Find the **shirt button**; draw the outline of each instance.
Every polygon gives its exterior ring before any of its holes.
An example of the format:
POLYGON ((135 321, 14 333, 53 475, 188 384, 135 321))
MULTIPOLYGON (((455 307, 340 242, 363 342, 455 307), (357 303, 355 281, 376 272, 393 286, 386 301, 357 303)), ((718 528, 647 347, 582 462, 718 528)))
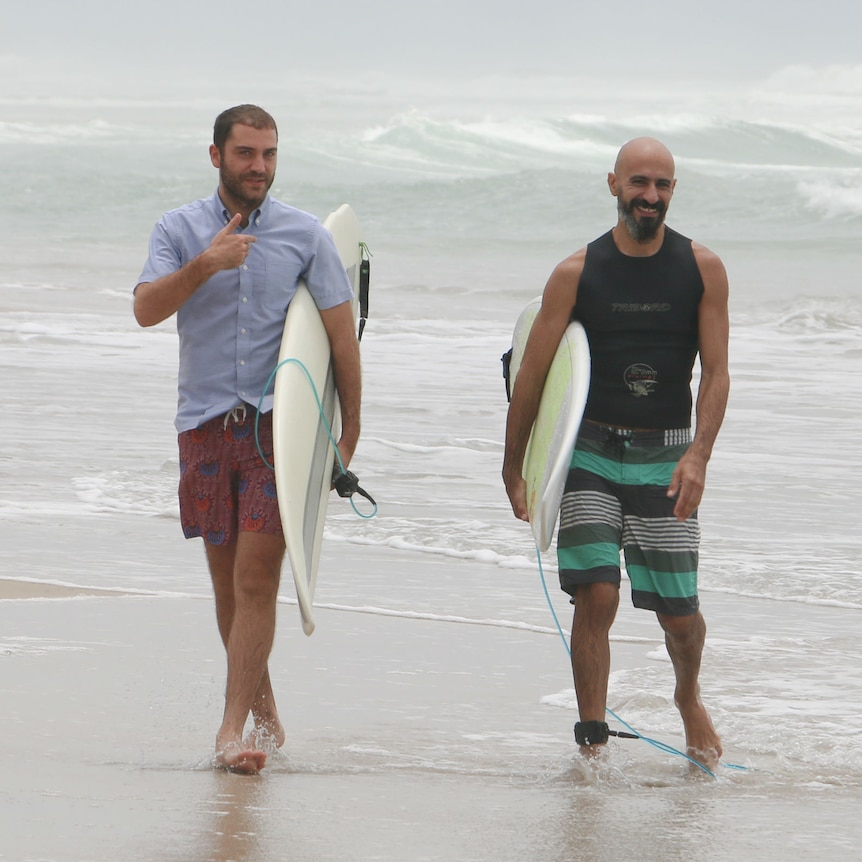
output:
POLYGON ((240 360, 240 364, 241 366, 245 366, 246 363, 245 360, 240 360))
POLYGON ((244 328, 243 327, 240 331, 243 335, 247 334, 247 330, 244 328))
POLYGON ((248 301, 248 297, 243 296, 242 301, 243 303, 247 303, 248 301))
POLYGON ((243 265, 242 269, 245 271, 249 270, 248 269, 248 265, 243 265))

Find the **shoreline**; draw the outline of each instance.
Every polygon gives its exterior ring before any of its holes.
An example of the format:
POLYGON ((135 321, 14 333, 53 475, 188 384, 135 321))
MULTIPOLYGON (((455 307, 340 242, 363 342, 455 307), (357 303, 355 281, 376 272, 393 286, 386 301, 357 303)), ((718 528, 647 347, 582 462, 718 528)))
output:
POLYGON ((114 597, 138 595, 126 590, 66 585, 42 581, 30 580, 22 580, 4 577, 0 577, 0 601, 16 600, 61 599, 84 597, 114 597))

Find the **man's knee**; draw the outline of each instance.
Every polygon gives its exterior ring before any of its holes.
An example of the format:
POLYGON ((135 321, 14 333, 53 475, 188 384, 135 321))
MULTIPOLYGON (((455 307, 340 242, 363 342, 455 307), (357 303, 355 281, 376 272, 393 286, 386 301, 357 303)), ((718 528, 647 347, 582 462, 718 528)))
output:
POLYGON ((577 585, 573 599, 573 604, 588 604, 599 606, 616 605, 619 600, 619 585, 611 582, 596 582, 594 583, 586 583, 577 585))
POLYGON ((588 622, 593 625, 610 627, 613 622, 619 602, 619 585, 612 583, 604 582, 577 585, 573 599, 575 610, 575 620, 581 622, 588 622))
POLYGON ((235 589, 249 597, 262 598, 273 596, 277 593, 285 548, 283 539, 279 536, 248 533, 240 533, 236 557, 234 577, 235 589))
POLYGON ((667 635, 673 638, 683 640, 694 638, 701 639, 705 633, 706 626, 702 614, 698 611, 693 614, 681 616, 675 616, 657 613, 659 623, 667 635))

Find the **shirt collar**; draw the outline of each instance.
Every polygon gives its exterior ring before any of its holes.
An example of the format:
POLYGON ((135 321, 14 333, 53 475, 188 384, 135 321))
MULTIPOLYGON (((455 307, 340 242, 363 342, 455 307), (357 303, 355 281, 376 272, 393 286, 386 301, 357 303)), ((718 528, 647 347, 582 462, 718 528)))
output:
MULTIPOLYGON (((249 221, 249 226, 259 226, 266 217, 271 208, 271 199, 268 193, 260 207, 251 214, 249 221)), ((227 225, 232 217, 221 199, 217 188, 213 196, 213 201, 217 212, 221 213, 222 224, 227 225)))

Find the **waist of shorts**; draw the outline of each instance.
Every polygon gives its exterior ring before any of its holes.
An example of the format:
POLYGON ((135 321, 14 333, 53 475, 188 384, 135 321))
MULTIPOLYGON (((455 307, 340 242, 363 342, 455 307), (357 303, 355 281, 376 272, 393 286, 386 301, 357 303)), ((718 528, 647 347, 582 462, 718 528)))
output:
POLYGON ((692 440, 691 427, 668 429, 635 429, 612 426, 585 420, 581 426, 578 435, 579 439, 603 442, 616 440, 626 443, 630 446, 645 447, 655 447, 689 445, 692 440))
POLYGON ((249 424, 254 425, 259 422, 262 428, 271 423, 272 417, 271 411, 264 412, 260 411, 254 406, 246 402, 228 411, 210 418, 191 429, 179 433, 179 437, 210 429, 226 429, 232 426, 242 427, 249 424))

